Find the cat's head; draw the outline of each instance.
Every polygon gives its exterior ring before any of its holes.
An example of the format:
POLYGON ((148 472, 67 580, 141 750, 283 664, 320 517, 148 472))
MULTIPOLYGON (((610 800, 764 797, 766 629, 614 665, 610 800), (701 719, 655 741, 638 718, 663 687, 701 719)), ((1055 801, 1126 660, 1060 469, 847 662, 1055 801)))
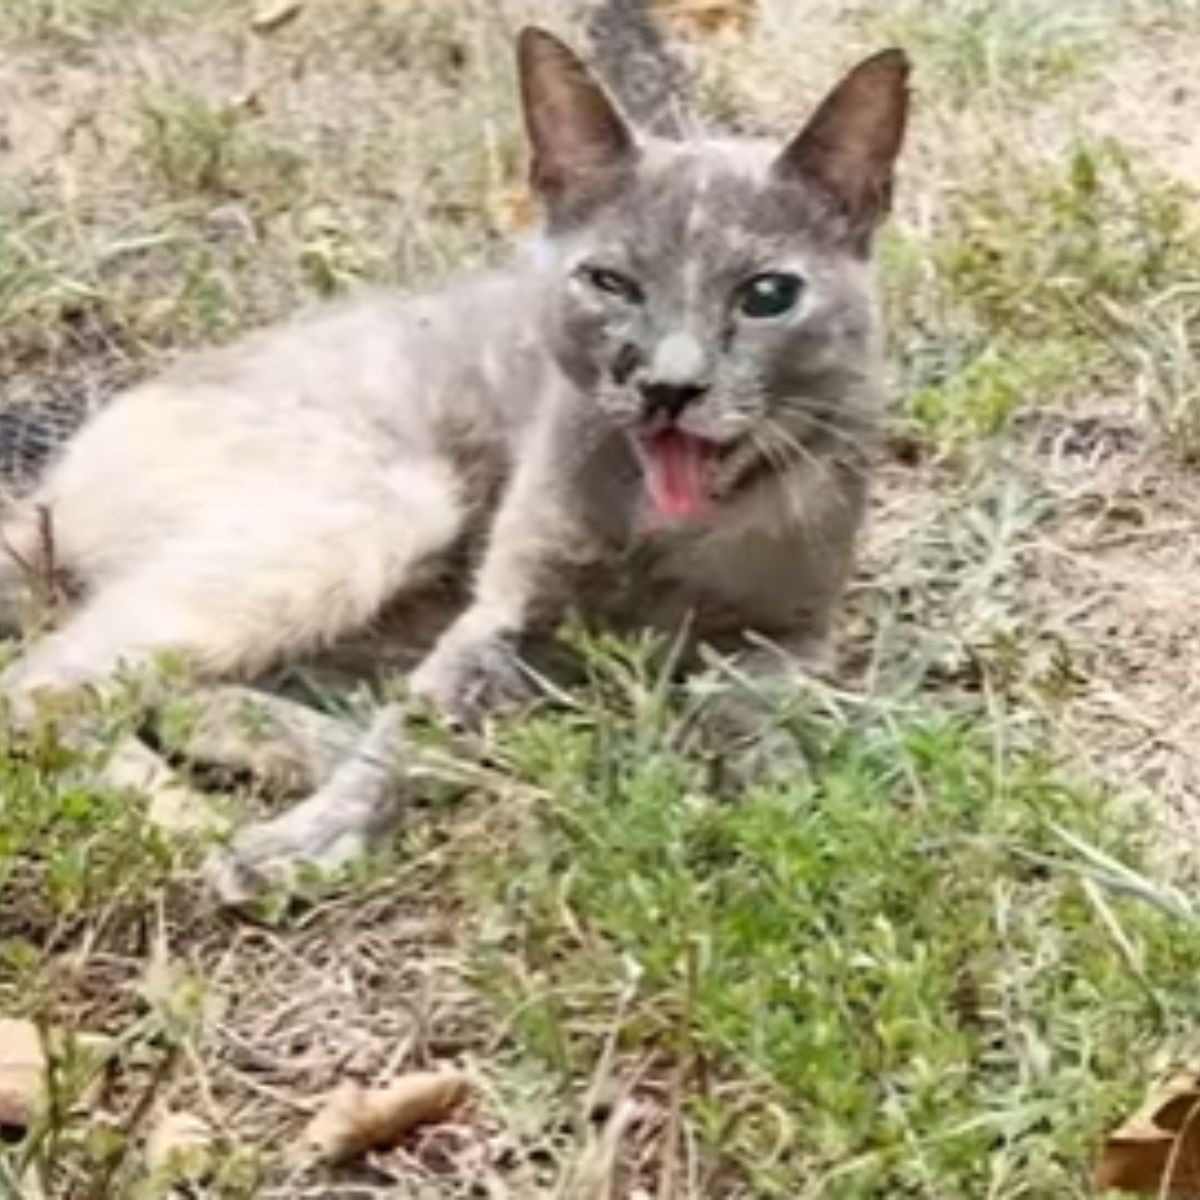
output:
POLYGON ((562 369, 612 421, 627 430, 642 460, 650 488, 665 515, 686 516, 731 492, 760 470, 820 453, 850 453, 876 392, 879 339, 869 260, 873 233, 889 209, 893 167, 905 129, 908 65, 903 53, 890 49, 859 64, 836 86, 797 135, 782 147, 741 141, 666 142, 637 135, 573 52, 547 32, 527 28, 519 40, 519 65, 534 184, 546 213, 548 340, 562 369))

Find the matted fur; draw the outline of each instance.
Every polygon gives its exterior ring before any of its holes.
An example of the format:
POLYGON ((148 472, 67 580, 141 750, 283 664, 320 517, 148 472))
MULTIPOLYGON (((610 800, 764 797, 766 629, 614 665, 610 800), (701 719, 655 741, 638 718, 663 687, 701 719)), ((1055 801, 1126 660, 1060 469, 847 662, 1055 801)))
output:
MULTIPOLYGON (((30 647, 1 680, 19 715, 41 691, 98 683, 165 650, 182 655, 198 680, 254 679, 282 662, 314 655, 378 629, 422 655, 409 691, 465 721, 524 692, 523 656, 573 606, 594 620, 680 630, 735 652, 754 634, 781 647, 769 669, 821 657, 851 561, 880 401, 880 335, 870 267, 870 236, 886 210, 905 119, 907 66, 899 52, 884 52, 853 70, 788 146, 637 135, 574 54, 548 33, 527 29, 519 43, 521 88, 546 229, 506 270, 464 280, 432 295, 366 294, 193 360, 122 396, 85 426, 37 490, 5 523, 11 584, 38 554, 39 509, 52 513, 56 561, 82 597, 59 628, 30 647), (648 486, 647 432, 665 424, 690 447, 703 446, 705 506, 685 520, 663 520, 648 486), (741 304, 749 279, 789 283, 788 305, 764 318, 741 304), (446 628, 428 648, 421 598, 446 628), (468 597, 461 613, 446 609, 446 577, 468 597)), ((341 863, 389 820, 405 790, 404 709, 391 706, 337 767, 315 754, 303 772, 316 793, 275 821, 242 832, 216 878, 228 896, 298 860, 341 863)), ((206 745, 240 757, 210 722, 206 745)), ((153 763, 144 778, 157 787, 165 776, 153 763)))

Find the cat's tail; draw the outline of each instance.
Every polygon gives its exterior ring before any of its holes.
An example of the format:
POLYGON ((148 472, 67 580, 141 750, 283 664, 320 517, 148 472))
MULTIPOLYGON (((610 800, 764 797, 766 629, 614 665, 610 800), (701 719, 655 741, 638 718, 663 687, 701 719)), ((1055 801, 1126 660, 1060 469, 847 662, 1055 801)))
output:
POLYGON ((29 492, 40 479, 49 465, 99 404, 98 400, 66 387, 25 400, 7 402, 0 392, 0 512, 8 502, 29 492))
POLYGON ((643 130, 660 136, 677 139, 686 137, 693 128, 694 120, 691 110, 693 87, 691 74, 682 60, 669 46, 662 30, 651 11, 649 0, 594 0, 587 17, 587 30, 597 68, 630 119, 643 130))

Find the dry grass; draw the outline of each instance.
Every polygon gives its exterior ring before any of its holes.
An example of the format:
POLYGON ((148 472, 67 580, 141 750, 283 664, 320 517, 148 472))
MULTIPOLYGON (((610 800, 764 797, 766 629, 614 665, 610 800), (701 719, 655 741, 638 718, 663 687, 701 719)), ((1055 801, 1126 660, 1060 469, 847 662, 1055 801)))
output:
MULTIPOLYGON (((873 533, 848 627, 847 681, 868 699, 983 697, 1004 729, 1038 729, 1070 770, 1152 798, 1168 835, 1200 829, 1200 740, 1196 739, 1197 431, 1194 193, 1200 174, 1191 67, 1200 51, 1200 10, 1184 0, 1056 5, 1047 0, 949 6, 917 0, 876 10, 839 1, 761 0, 755 24, 688 45, 710 111, 784 132, 853 53, 898 38, 917 59, 918 105, 895 225, 885 249, 897 373, 896 454, 882 472, 873 533)), ((86 406, 192 344, 225 338, 366 278, 421 283, 497 256, 524 216, 508 46, 519 20, 538 13, 562 27, 560 5, 509 0, 309 0, 296 18, 267 35, 253 31, 246 2, 168 4, 160 0, 0 0, 0 390, 9 406, 55 395, 86 406)), ((562 1022, 572 1047, 535 1058, 480 996, 473 955, 503 919, 462 899, 471 864, 519 852, 534 817, 518 804, 481 801, 416 815, 387 863, 272 926, 216 919, 193 888, 188 855, 149 853, 119 904, 42 905, 43 874, 17 891, 32 907, 1 918, 0 1004, 123 1038, 106 1109, 129 1115, 139 1095, 202 1114, 237 1150, 211 1195, 446 1197, 752 1196, 746 1173, 697 1148, 698 1118, 684 1111, 687 1054, 659 1052, 676 1013, 637 1005, 619 979, 562 1022), (450 1059, 466 1063, 481 1080, 478 1104, 460 1123, 340 1177, 290 1167, 283 1153, 320 1092, 345 1073, 367 1078, 450 1059)), ((138 1196, 135 1137, 129 1154, 66 1139, 54 1159, 56 1197, 138 1196), (95 1162, 115 1163, 110 1191, 95 1191, 95 1162)), ((502 959, 517 974, 495 990, 519 995, 549 970, 534 947, 502 959)), ((770 1124, 772 1090, 734 1078, 722 1084, 770 1124)), ((858 1196, 834 1171, 822 1196, 858 1196)), ((922 1176, 911 1195, 947 1195, 922 1176)), ((558 920, 577 923, 564 885, 558 920)))

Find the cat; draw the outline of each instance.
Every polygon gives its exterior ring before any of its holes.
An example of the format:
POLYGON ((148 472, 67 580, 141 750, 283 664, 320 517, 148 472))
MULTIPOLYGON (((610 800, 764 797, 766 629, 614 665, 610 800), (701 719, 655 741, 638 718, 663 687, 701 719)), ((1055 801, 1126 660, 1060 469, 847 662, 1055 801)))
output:
MULTIPOLYGON (((255 680, 279 665, 364 639, 373 654, 389 643, 419 644, 408 695, 464 725, 529 694, 529 658, 570 608, 611 626, 663 629, 744 657, 747 670, 780 673, 827 657, 832 621, 852 563, 881 401, 881 331, 873 285, 872 237, 888 211, 909 100, 905 54, 890 48, 854 66, 784 146, 693 136, 671 139, 639 132, 575 53, 552 33, 530 26, 517 37, 517 75, 543 229, 511 266, 423 295, 369 292, 190 360, 118 397, 81 428, 35 490, 3 522, 2 584, 18 582, 38 561, 51 528, 55 568, 74 590, 61 626, 33 641, 0 679, 17 720, 32 721, 46 694, 101 683, 168 650, 182 657, 196 681, 255 680)), ((240 746, 228 716, 247 693, 212 691, 188 751, 262 768, 291 764, 314 792, 278 817, 240 830, 209 872, 220 895, 235 901, 304 862, 329 869, 354 858, 392 821, 416 773, 406 772, 404 705, 384 705, 359 742, 323 728, 318 714, 282 709, 268 748, 240 746)), ((146 747, 127 743, 111 756, 110 777, 168 793, 177 783, 146 747)))

